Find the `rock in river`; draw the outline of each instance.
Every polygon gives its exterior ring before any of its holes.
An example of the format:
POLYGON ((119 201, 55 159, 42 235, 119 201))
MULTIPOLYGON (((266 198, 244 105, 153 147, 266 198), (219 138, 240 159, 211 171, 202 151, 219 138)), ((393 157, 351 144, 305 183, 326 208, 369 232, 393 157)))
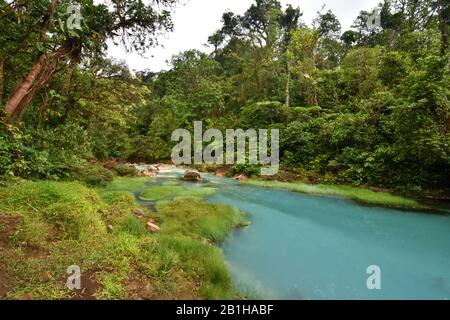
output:
POLYGON ((201 182, 202 181, 202 177, 201 176, 198 172, 192 171, 186 171, 182 179, 185 181, 197 182, 201 182))

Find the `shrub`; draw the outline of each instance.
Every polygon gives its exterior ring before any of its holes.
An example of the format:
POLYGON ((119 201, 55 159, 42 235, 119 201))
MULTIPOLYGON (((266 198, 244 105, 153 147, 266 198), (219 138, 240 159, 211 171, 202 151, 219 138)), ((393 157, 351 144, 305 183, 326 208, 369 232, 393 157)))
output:
POLYGON ((233 167, 227 175, 229 176, 233 176, 238 174, 242 174, 246 175, 250 177, 254 175, 259 175, 261 170, 259 166, 258 165, 248 164, 238 164, 233 167))
POLYGON ((90 147, 86 133, 82 128, 76 125, 65 125, 54 128, 37 128, 20 130, 14 127, 2 124, 0 127, 0 175, 6 174, 29 178, 46 179, 51 179, 56 180, 70 175, 70 167, 80 164, 89 153, 90 147))
POLYGON ((100 166, 92 164, 87 164, 73 168, 72 177, 76 180, 83 182, 88 185, 93 186, 105 186, 115 178, 113 172, 100 166))
POLYGON ((117 164, 113 169, 117 174, 118 175, 123 177, 124 176, 137 176, 137 171, 135 168, 128 165, 121 164, 117 164))
POLYGON ((91 147, 86 131, 81 126, 74 124, 68 124, 52 128, 46 128, 42 127, 26 129, 22 138, 24 157, 27 164, 27 168, 18 172, 19 176, 43 179, 55 179, 70 177, 70 168, 74 166, 81 165, 86 157, 89 156, 91 147))
POLYGON ((15 135, 14 132, 10 131, 2 124, 0 128, 0 175, 10 174, 10 175, 14 173, 14 167, 17 162, 20 162, 20 146, 17 140, 18 131, 15 135))
POLYGON ((254 104, 249 105, 243 108, 240 117, 240 121, 241 125, 245 128, 249 128, 262 129, 267 128, 274 124, 285 123, 288 118, 288 113, 289 109, 281 104, 280 102, 272 101, 266 102, 261 102, 254 104))

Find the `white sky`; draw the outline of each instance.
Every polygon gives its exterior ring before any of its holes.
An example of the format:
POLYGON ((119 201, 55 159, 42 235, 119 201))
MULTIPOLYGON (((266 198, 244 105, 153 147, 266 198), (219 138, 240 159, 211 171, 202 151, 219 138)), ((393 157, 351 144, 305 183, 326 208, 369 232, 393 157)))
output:
MULTIPOLYGON (((209 36, 215 31, 221 27, 221 16, 228 9, 238 14, 244 13, 254 1, 250 0, 180 0, 172 15, 175 31, 159 38, 159 42, 163 47, 152 48, 144 58, 136 54, 126 53, 124 49, 110 44, 109 55, 119 60, 125 60, 132 70, 139 71, 147 69, 154 71, 166 70, 170 68, 166 61, 170 61, 172 56, 186 50, 193 49, 204 51, 210 51, 205 45, 209 36)), ((308 24, 310 24, 322 7, 326 4, 326 10, 331 9, 339 18, 343 31, 348 30, 361 10, 369 10, 375 7, 382 0, 281 0, 283 7, 290 3, 295 7, 299 6, 303 14, 302 20, 308 24)))

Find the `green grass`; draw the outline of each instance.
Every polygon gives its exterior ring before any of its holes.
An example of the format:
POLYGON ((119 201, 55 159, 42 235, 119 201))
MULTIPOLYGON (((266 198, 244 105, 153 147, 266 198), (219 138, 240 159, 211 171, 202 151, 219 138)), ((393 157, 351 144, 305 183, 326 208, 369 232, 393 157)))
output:
POLYGON ((198 280, 201 285, 198 292, 200 296, 206 299, 231 299, 235 297, 235 293, 232 286, 231 277, 224 260, 221 250, 216 247, 205 244, 187 237, 179 236, 172 237, 162 236, 160 239, 161 250, 166 251, 161 257, 158 273, 167 273, 172 268, 177 265, 183 269, 187 276, 198 280))
POLYGON ((160 239, 162 247, 173 254, 172 262, 177 261, 188 274, 195 278, 201 273, 203 283, 199 291, 202 296, 208 299, 229 299, 234 297, 235 293, 232 288, 230 275, 224 261, 221 250, 208 244, 223 241, 233 229, 246 223, 245 216, 239 210, 229 206, 210 204, 198 199, 191 199, 181 198, 173 201, 158 204, 158 211, 162 219, 160 239))
POLYGON ((141 221, 139 219, 132 215, 128 215, 123 220, 120 226, 120 231, 133 235, 137 237, 141 237, 145 235, 146 233, 145 227, 141 221))
POLYGON ((194 238, 206 239, 212 242, 222 242, 231 230, 246 223, 244 215, 237 209, 229 206, 214 204, 210 204, 198 199, 192 199, 180 198, 170 202, 166 202, 157 205, 158 211, 163 219, 162 230, 167 233, 187 236, 194 238))
POLYGON ((149 177, 138 177, 130 178, 124 177, 120 177, 115 179, 110 183, 103 188, 99 190, 106 191, 129 191, 131 192, 144 189, 145 187, 145 183, 152 182, 156 181, 154 180, 156 179, 149 177))
POLYGON ((141 192, 139 197, 143 200, 155 200, 153 201, 162 200, 171 197, 173 197, 182 192, 183 192, 184 188, 180 186, 150 186, 152 187, 148 187, 142 192, 141 192))
POLYGON ((214 188, 204 187, 191 187, 191 188, 179 186, 171 185, 165 185, 161 186, 155 186, 147 187, 140 195, 141 200, 153 200, 155 201, 168 199, 178 197, 203 197, 208 196, 214 194, 215 190, 214 188))
POLYGON ((262 187, 284 189, 296 192, 315 195, 334 196, 349 199, 364 204, 382 206, 394 208, 410 209, 419 210, 428 208, 413 200, 398 196, 385 192, 377 192, 367 189, 341 185, 312 185, 299 182, 293 183, 274 181, 267 181, 251 179, 243 182, 243 184, 262 187))
POLYGON ((135 198, 133 194, 127 191, 113 191, 99 190, 98 192, 103 201, 107 203, 109 205, 116 205, 132 207, 132 206, 136 206, 136 203, 135 198))
MULTIPOLYGON (((14 185, 0 191, 0 210, 17 215, 25 216, 25 223, 30 220, 34 222, 27 224, 32 228, 34 224, 46 225, 45 231, 50 228, 56 230, 55 235, 58 239, 66 238, 82 240, 88 238, 93 234, 106 234, 106 229, 100 217, 97 213, 102 206, 98 195, 94 190, 90 189, 79 183, 69 182, 64 183, 46 182, 32 182, 14 185)), ((35 234, 40 231, 30 231, 30 234, 35 234)))
POLYGON ((118 177, 104 187, 97 188, 96 191, 100 195, 101 199, 109 205, 119 205, 131 207, 136 205, 135 198, 133 192, 144 190, 146 188, 145 184, 151 182, 155 182, 154 178, 148 177, 118 177))
MULTIPOLYGON (((161 228, 160 233, 150 233, 144 227, 151 214, 147 212, 144 219, 136 218, 133 213, 136 203, 130 191, 141 188, 148 179, 120 178, 104 188, 93 189, 79 183, 59 182, 25 182, 0 189, 0 211, 4 215, 17 216, 22 218, 7 247, 0 249, 0 260, 5 262, 11 288, 5 299, 17 299, 26 295, 36 299, 66 299, 72 297, 74 293, 65 288, 66 270, 69 265, 78 265, 83 273, 91 273, 98 286, 94 297, 101 299, 229 299, 239 297, 233 288, 230 275, 220 249, 210 244, 222 240, 236 227, 245 222, 244 216, 237 210, 227 206, 210 204, 195 198, 178 198, 174 200, 165 200, 158 203, 158 213, 152 217, 161 228), (43 272, 51 275, 50 281, 42 281, 43 272)), ((187 195, 185 189, 176 195, 187 195)))

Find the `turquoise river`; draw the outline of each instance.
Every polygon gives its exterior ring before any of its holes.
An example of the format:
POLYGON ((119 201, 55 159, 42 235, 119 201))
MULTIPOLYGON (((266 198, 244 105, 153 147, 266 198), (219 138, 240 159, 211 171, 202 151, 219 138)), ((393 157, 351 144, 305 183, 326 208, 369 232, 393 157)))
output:
MULTIPOLYGON (((221 245, 236 287, 241 291, 255 297, 266 299, 450 299, 450 216, 426 213, 395 210, 385 208, 364 206, 345 199, 311 196, 287 191, 246 186, 234 180, 205 175, 205 184, 189 184, 193 187, 212 186, 218 190, 208 201, 235 206, 245 212, 252 223, 249 227, 237 230, 221 245), (368 289, 368 266, 378 266, 380 270, 381 289, 368 289)), ((172 179, 176 182, 183 171, 179 169, 163 172, 158 179, 172 179)))

